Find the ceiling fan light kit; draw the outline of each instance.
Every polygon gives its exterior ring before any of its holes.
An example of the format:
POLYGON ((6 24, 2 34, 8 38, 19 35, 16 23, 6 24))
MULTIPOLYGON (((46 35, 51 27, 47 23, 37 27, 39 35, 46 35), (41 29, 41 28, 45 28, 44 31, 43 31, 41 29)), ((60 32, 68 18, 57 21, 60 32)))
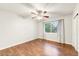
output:
POLYGON ((50 17, 47 15, 47 11, 37 10, 33 12, 31 12, 32 16, 32 19, 43 20, 45 20, 46 18, 46 20, 50 17))

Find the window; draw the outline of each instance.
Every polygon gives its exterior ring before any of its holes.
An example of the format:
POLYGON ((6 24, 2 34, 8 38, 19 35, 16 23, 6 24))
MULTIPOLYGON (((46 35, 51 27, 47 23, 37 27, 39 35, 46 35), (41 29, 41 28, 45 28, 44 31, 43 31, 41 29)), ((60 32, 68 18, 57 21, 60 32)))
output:
POLYGON ((46 22, 45 25, 45 32, 52 33, 56 33, 57 31, 57 29, 58 21, 54 21, 52 22, 46 22))

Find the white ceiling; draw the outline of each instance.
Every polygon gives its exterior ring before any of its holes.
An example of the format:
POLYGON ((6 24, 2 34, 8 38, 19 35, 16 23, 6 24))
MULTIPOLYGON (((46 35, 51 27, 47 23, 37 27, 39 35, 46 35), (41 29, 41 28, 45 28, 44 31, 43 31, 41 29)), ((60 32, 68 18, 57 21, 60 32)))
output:
POLYGON ((31 15, 31 11, 38 9, 39 10, 47 11, 49 15, 50 13, 51 15, 54 14, 62 15, 71 14, 76 4, 72 3, 21 3, 23 4, 15 3, 0 3, 0 10, 6 11, 18 14, 18 15, 22 15, 26 17, 31 16, 30 13, 31 15))

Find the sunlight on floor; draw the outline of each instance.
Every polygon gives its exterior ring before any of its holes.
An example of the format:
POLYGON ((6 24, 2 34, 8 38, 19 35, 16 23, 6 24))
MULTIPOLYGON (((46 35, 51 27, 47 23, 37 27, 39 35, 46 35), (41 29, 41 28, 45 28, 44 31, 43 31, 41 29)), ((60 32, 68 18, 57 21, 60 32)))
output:
POLYGON ((44 53, 47 55, 51 56, 52 55, 56 56, 59 55, 59 50, 54 46, 49 45, 51 44, 45 44, 44 47, 44 53))

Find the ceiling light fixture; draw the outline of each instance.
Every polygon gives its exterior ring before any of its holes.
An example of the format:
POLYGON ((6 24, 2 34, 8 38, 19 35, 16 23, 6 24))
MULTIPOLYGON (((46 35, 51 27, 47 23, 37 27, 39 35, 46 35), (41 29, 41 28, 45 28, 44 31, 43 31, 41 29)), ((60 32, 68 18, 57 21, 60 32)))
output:
POLYGON ((37 10, 36 11, 32 11, 31 13, 32 15, 32 19, 43 20, 48 19, 50 17, 47 15, 47 11, 37 10))

